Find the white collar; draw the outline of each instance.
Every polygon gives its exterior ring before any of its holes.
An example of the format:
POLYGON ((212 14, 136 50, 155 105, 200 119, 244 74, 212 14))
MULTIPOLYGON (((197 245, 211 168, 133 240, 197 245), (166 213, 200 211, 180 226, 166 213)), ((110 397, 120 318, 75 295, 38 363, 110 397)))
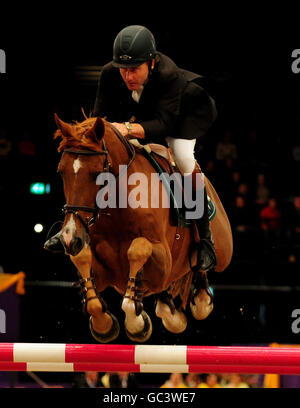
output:
POLYGON ((140 89, 132 91, 132 97, 136 103, 139 103, 140 98, 144 88, 144 87, 143 85, 140 89))

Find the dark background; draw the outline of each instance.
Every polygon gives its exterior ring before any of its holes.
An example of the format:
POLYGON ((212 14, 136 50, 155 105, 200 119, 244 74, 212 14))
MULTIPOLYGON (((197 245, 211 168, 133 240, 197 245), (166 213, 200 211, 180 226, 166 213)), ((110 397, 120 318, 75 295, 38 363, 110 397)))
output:
MULTIPOLYGON (((300 76, 291 72, 291 52, 300 46, 292 10, 270 9, 264 12, 256 6, 231 9, 216 7, 208 11, 190 6, 190 10, 183 10, 174 5, 165 13, 152 3, 146 3, 140 13, 133 5, 109 10, 92 8, 88 5, 74 6, 63 13, 59 8, 43 6, 37 10, 20 10, 8 14, 1 28, 0 47, 6 51, 8 73, 0 75, 0 128, 6 130, 8 139, 12 141, 12 151, 0 161, 1 209, 1 252, 0 263, 5 271, 12 274, 24 269, 28 283, 38 281, 73 281, 77 279, 75 268, 64 255, 50 255, 42 249, 47 233, 54 221, 63 219, 61 211, 64 201, 62 186, 56 172, 59 157, 52 136, 56 128, 53 117, 54 111, 65 121, 82 120, 81 107, 89 114, 95 98, 97 75, 86 75, 111 60, 113 40, 118 32, 128 24, 146 25, 155 35, 158 50, 170 56, 179 66, 204 75, 209 79, 210 91, 216 100, 219 115, 216 124, 205 140, 201 141, 198 152, 203 164, 214 157, 215 148, 225 131, 229 129, 241 153, 240 166, 251 174, 252 169, 247 160, 247 145, 252 129, 257 132, 260 147, 257 151, 258 160, 268 174, 272 189, 287 209, 290 198, 300 193, 297 169, 293 164, 291 152, 299 134, 300 104, 299 94, 300 76), (27 131, 36 146, 36 154, 30 158, 20 155, 17 145, 23 138, 27 131), (29 185, 34 181, 50 182, 51 194, 43 196, 34 196, 29 193, 29 185), (37 221, 46 226, 42 234, 36 234, 32 228, 37 221)), ((152 299, 145 299, 145 307, 153 319, 154 329, 150 342, 160 344, 215 344, 284 342, 297 343, 300 337, 291 332, 291 312, 299 305, 299 259, 297 253, 295 262, 288 262, 288 244, 267 254, 260 252, 260 240, 256 236, 247 243, 243 255, 236 250, 232 265, 222 274, 211 274, 210 281, 215 288, 216 300, 214 312, 205 322, 195 322, 188 311, 189 329, 180 336, 167 333, 155 317, 152 299), (284 287, 281 292, 269 288, 268 292, 241 289, 243 285, 268 285, 284 287), (239 290, 230 289, 229 285, 241 285, 239 290)), ((87 325, 87 317, 81 315, 79 298, 76 291, 70 288, 41 287, 28 284, 26 294, 22 301, 22 341, 73 342, 92 342, 87 325)), ((108 289, 105 297, 110 300, 110 309, 123 320, 123 314, 119 311, 121 298, 108 289)), ((225 196, 226 186, 219 184, 217 189, 222 200, 225 196)), ((117 343, 128 342, 123 330, 117 343)))

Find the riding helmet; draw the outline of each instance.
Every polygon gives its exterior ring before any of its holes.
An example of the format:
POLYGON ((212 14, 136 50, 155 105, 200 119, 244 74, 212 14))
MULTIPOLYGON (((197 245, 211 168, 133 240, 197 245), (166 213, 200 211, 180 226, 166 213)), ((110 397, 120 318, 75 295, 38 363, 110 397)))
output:
POLYGON ((155 57, 156 51, 156 46, 153 34, 145 27, 138 25, 132 25, 125 28, 119 32, 115 39, 113 47, 113 65, 118 68, 133 68, 138 66, 145 62, 149 61, 155 57))

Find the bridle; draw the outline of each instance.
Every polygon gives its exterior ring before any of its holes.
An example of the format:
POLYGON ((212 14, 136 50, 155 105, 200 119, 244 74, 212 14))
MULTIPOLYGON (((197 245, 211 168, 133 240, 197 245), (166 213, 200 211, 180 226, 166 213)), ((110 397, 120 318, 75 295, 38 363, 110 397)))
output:
MULTIPOLYGON (((94 207, 90 206, 76 205, 65 204, 62 210, 64 214, 71 213, 75 215, 80 221, 84 227, 87 233, 89 233, 89 228, 95 221, 98 213, 98 209, 95 205, 94 207), (92 217, 88 217, 84 220, 79 213, 79 211, 85 212, 92 213, 92 217)), ((94 155, 105 155, 105 159, 103 171, 109 171, 110 167, 108 159, 108 151, 106 147, 104 139, 103 140, 103 150, 101 151, 77 150, 68 148, 63 150, 63 153, 69 153, 79 155, 91 156, 94 155)))
MULTIPOLYGON (((75 205, 65 204, 62 209, 65 215, 68 213, 74 214, 79 220, 89 235, 89 227, 94 224, 99 213, 100 209, 96 206, 75 205), (92 213, 92 216, 85 219, 85 221, 79 212, 92 213)), ((111 164, 109 158, 109 152, 106 146, 105 140, 103 136, 102 141, 103 150, 99 151, 85 150, 80 150, 68 148, 64 149, 62 153, 70 153, 72 154, 89 156, 96 155, 105 155, 105 159, 103 169, 101 173, 108 172, 112 171, 111 164)), ((126 166, 125 172, 135 159, 135 149, 133 145, 112 125, 110 125, 119 139, 125 147, 128 153, 130 159, 126 166)), ((120 176, 120 174, 116 174, 116 178, 120 176)))

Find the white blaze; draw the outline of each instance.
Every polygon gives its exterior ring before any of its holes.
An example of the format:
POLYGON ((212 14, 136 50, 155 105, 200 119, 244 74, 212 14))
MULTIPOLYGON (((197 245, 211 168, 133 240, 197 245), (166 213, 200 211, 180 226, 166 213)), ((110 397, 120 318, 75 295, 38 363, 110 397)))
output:
POLYGON ((74 173, 77 174, 77 173, 81 167, 81 163, 79 158, 77 158, 76 160, 75 158, 73 165, 74 173))
POLYGON ((66 245, 69 245, 72 239, 74 233, 76 229, 76 224, 74 219, 73 214, 72 214, 68 222, 62 232, 62 234, 64 241, 66 245))

